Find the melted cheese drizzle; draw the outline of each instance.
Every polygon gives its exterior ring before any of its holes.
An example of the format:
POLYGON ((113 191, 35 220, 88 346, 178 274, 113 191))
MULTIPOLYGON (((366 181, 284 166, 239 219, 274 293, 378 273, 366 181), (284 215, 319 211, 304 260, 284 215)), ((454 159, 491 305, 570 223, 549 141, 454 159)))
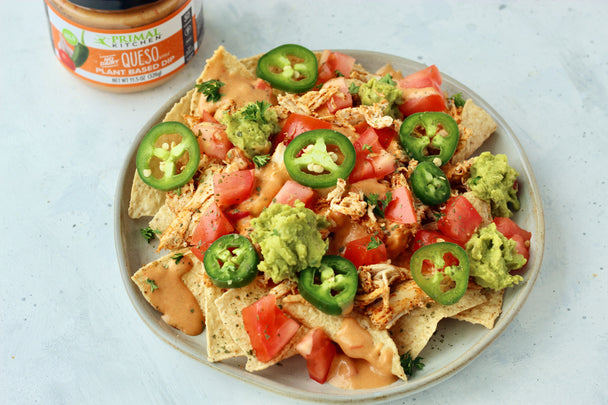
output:
POLYGON ((344 353, 337 353, 331 365, 327 382, 337 387, 347 389, 362 389, 382 387, 390 384, 398 379, 391 373, 393 353, 391 349, 382 345, 374 345, 373 339, 370 333, 360 326, 354 318, 345 318, 341 327, 334 339, 340 346, 344 353))
POLYGON ((162 318, 167 324, 180 330, 188 335, 197 335, 202 333, 203 328, 204 316, 200 307, 196 299, 192 293, 183 282, 182 276, 193 268, 193 262, 189 257, 185 256, 176 264, 174 260, 170 260, 167 264, 157 263, 145 269, 144 273, 147 279, 153 281, 157 287, 151 292, 152 286, 147 284, 144 292, 153 306, 163 314, 162 318))

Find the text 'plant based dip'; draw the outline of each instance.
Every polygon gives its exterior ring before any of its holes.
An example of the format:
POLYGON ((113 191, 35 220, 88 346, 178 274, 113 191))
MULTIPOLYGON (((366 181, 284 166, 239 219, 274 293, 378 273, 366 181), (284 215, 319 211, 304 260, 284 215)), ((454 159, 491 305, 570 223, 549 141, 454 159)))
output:
POLYGON ((200 44, 203 29, 202 0, 123 0, 113 1, 91 0, 45 0, 54 53, 66 68, 76 76, 97 87, 116 92, 135 92, 158 86, 187 64, 194 56, 200 44))

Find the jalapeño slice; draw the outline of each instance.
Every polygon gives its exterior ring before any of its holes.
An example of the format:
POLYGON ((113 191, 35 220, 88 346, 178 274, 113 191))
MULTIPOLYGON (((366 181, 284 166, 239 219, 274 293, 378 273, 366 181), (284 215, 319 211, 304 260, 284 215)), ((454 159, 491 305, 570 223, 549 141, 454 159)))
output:
POLYGON ((407 117, 400 127, 400 139, 402 146, 408 155, 419 162, 439 160, 437 165, 441 166, 448 162, 455 152, 459 139, 459 130, 458 125, 454 119, 448 114, 441 112, 423 112, 413 114, 407 117))
POLYGON ((293 93, 302 93, 311 89, 315 86, 318 75, 318 66, 317 59, 314 53, 308 49, 302 46, 294 44, 285 44, 273 49, 265 54, 259 59, 256 70, 257 76, 271 84, 273 88, 293 93))
POLYGON ((325 188, 335 186, 339 178, 347 178, 353 169, 356 161, 356 153, 353 145, 347 137, 336 131, 328 129, 317 129, 302 133, 294 138, 287 147, 284 153, 284 163, 287 170, 292 179, 301 184, 313 188, 325 188), (335 152, 330 149, 334 148, 335 152))
POLYGON ((259 262, 259 258, 255 249, 249 239, 244 236, 237 234, 228 234, 219 238, 208 247, 204 255, 203 262, 206 272, 215 286, 222 288, 239 288, 247 285, 253 281, 257 274, 257 266, 259 262))
POLYGON ((436 205, 441 204, 448 200, 450 196, 451 190, 450 184, 444 172, 434 163, 429 161, 418 163, 411 176, 411 182, 414 193, 425 205, 436 205))
POLYGON ((151 128, 140 143, 136 157, 136 166, 138 174, 144 183, 154 188, 165 191, 175 189, 187 183, 197 171, 200 159, 200 151, 197 139, 190 129, 185 125, 179 122, 167 121, 158 124, 151 128))
POLYGON ((329 255, 322 258, 320 267, 309 267, 299 272, 298 289, 303 298, 323 312, 332 315, 342 315, 348 313, 352 308, 358 285, 358 272, 353 263, 343 257, 329 255))

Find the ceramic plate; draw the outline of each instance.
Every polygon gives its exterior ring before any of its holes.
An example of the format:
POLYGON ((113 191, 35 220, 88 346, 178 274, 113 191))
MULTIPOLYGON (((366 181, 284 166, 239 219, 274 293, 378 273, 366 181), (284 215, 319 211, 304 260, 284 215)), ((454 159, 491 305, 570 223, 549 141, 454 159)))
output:
MULTIPOLYGON (((129 152, 118 184, 115 208, 115 231, 116 245, 121 275, 129 297, 144 323, 163 340, 179 350, 206 365, 243 381, 291 398, 327 403, 360 402, 394 399, 428 388, 459 371, 477 356, 500 335, 522 307, 531 290, 540 270, 544 245, 544 221, 540 195, 532 169, 524 152, 514 133, 496 111, 470 89, 448 76, 443 75, 442 89, 450 94, 461 92, 465 98, 471 98, 491 115, 498 124, 498 129, 477 153, 487 150, 508 155, 509 162, 520 174, 519 180, 521 209, 515 216, 515 221, 525 229, 533 233, 530 250, 531 254, 524 283, 507 290, 504 298, 503 311, 492 330, 463 322, 447 319, 440 323, 436 334, 421 354, 426 366, 407 382, 399 381, 389 386, 378 389, 360 390, 343 390, 335 388, 328 384, 321 385, 308 378, 304 360, 299 356, 283 361, 281 367, 276 366, 255 374, 244 371, 244 358, 210 364, 206 357, 206 341, 204 333, 195 337, 185 335, 165 324, 160 318, 160 314, 149 305, 130 278, 140 267, 158 257, 155 243, 147 244, 140 234, 140 228, 147 227, 149 218, 134 220, 129 218, 127 212, 135 165, 135 155, 140 141, 151 126, 161 121, 165 114, 189 89, 181 91, 163 105, 142 128, 129 152)), ((425 65, 400 57, 376 52, 352 50, 340 50, 352 56, 369 71, 374 71, 387 63, 406 74, 422 69, 425 65)))

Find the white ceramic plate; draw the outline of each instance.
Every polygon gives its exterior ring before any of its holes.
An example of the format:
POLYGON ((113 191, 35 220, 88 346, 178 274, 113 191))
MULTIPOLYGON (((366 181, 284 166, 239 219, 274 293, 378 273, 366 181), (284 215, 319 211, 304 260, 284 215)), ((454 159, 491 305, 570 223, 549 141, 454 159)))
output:
MULTIPOLYGON (((533 233, 530 250, 531 254, 524 282, 506 292, 501 316, 492 331, 480 326, 447 319, 440 323, 436 334, 421 354, 426 366, 407 382, 399 381, 387 387, 365 390, 341 390, 327 384, 321 385, 309 379, 304 360, 299 356, 283 361, 281 366, 275 366, 255 374, 243 371, 244 359, 238 359, 211 364, 206 357, 206 334, 194 337, 187 336, 167 325, 160 319, 160 314, 149 305, 130 278, 140 267, 158 257, 155 243, 147 244, 140 232, 140 228, 147 227, 148 218, 137 220, 129 219, 127 212, 135 166, 135 156, 139 143, 149 128, 161 121, 165 114, 190 88, 181 91, 163 105, 142 128, 130 150, 119 180, 115 204, 115 238, 121 275, 128 294, 136 310, 147 325, 162 339, 177 349, 208 366, 246 382, 291 398, 327 403, 366 402, 399 398, 427 388, 445 379, 460 370, 482 352, 491 342, 499 336, 520 310, 529 294, 540 270, 544 246, 544 221, 540 195, 532 169, 520 144, 512 131, 496 111, 471 90, 448 76, 444 75, 442 89, 450 94, 461 92, 465 98, 471 98, 494 118, 498 125, 498 129, 477 153, 486 150, 507 155, 510 163, 520 174, 519 178, 521 209, 514 217, 519 225, 533 233)), ((352 56, 369 71, 374 71, 387 63, 406 74, 422 69, 425 65, 400 57, 376 52, 352 50, 340 50, 352 56)))

